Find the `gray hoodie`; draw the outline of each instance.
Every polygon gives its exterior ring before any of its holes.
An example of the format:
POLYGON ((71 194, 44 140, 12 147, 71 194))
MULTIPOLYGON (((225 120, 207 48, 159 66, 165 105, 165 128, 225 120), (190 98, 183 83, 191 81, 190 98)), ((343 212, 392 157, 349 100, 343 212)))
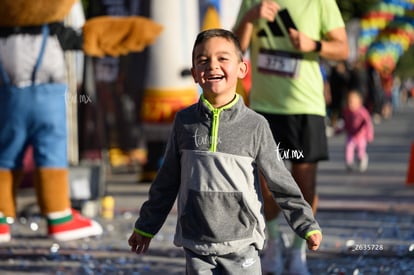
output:
POLYGON ((139 217, 135 224, 137 231, 147 236, 153 236, 159 231, 177 198, 177 206, 178 216, 174 244, 191 250, 202 255, 223 255, 237 251, 241 248, 253 244, 259 249, 263 248, 265 237, 265 224, 258 172, 262 172, 266 179, 270 190, 280 206, 287 221, 294 231, 303 238, 311 231, 320 230, 309 205, 304 199, 296 183, 280 158, 278 150, 267 121, 263 117, 247 107, 240 96, 236 95, 235 99, 229 104, 217 109, 201 96, 199 102, 177 113, 162 165, 150 189, 149 198, 142 206, 139 217))

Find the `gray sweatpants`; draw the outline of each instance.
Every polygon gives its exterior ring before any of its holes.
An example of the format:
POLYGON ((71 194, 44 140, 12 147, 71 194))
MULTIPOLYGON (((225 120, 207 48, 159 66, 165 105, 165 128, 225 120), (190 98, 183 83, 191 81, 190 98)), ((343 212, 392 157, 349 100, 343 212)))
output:
POLYGON ((262 274, 259 253, 255 246, 251 245, 237 252, 225 255, 218 255, 210 256, 212 255, 205 256, 197 254, 188 249, 184 249, 186 258, 186 275, 258 275, 262 274))

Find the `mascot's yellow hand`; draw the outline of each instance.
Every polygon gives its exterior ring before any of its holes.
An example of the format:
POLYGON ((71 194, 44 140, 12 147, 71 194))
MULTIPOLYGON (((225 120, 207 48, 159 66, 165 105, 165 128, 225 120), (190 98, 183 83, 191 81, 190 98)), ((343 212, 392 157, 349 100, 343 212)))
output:
POLYGON ((124 55, 130 52, 137 52, 141 51, 147 46, 153 43, 159 35, 164 27, 147 18, 139 16, 123 17, 99 16, 86 21, 83 30, 83 39, 84 37, 83 49, 86 54, 93 56, 102 57, 106 55, 115 57, 120 55, 124 55))

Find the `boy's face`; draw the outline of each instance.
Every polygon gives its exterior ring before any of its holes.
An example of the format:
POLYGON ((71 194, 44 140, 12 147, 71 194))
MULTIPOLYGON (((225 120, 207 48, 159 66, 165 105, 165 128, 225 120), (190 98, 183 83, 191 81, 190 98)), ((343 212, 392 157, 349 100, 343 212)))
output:
POLYGON ((227 94, 235 94, 238 78, 244 78, 247 73, 247 67, 246 63, 240 60, 234 44, 230 41, 221 37, 213 37, 202 43, 197 46, 194 51, 194 56, 192 74, 194 79, 201 87, 205 96, 211 96, 227 94))

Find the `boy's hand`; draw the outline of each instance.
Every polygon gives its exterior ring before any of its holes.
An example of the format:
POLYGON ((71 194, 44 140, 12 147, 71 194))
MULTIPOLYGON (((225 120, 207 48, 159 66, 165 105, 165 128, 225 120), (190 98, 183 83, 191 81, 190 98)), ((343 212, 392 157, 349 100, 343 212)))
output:
POLYGON ((307 239, 307 244, 309 249, 315 251, 319 248, 322 238, 322 237, 321 233, 317 232, 317 233, 310 235, 307 239))
POLYGON ((151 240, 151 238, 147 237, 145 237, 136 232, 133 232, 129 238, 128 241, 129 246, 131 247, 131 251, 137 253, 135 254, 140 254, 144 253, 148 250, 151 240))

